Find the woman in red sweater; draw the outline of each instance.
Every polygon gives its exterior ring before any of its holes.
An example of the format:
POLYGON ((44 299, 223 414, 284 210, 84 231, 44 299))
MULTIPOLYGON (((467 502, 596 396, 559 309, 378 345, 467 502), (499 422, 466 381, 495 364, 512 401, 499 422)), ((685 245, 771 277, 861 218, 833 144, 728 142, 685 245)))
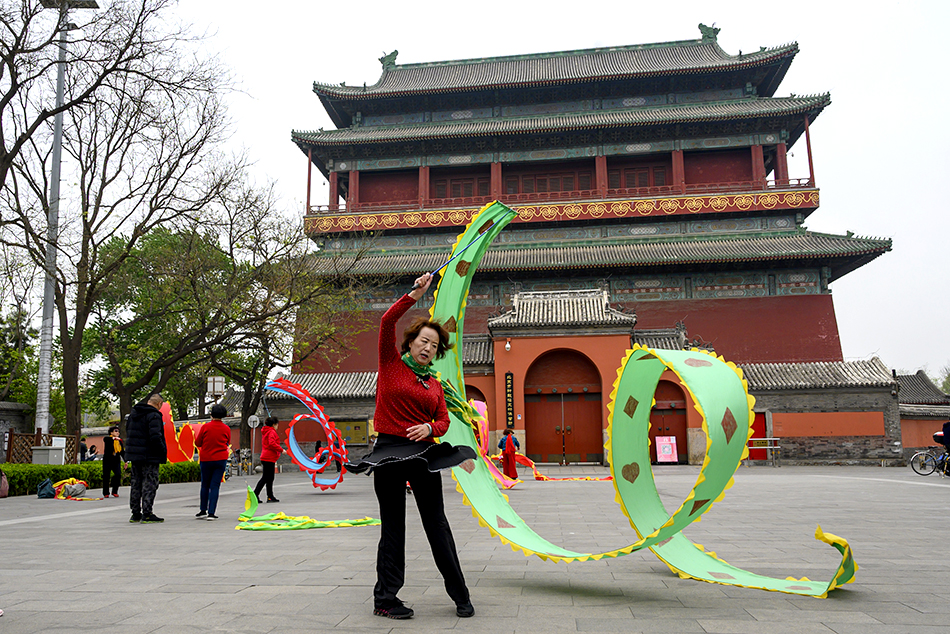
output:
POLYGON ((267 417, 264 422, 262 430, 262 447, 260 458, 263 474, 255 488, 255 494, 260 502, 260 493, 266 486, 267 502, 280 502, 273 494, 273 486, 276 460, 286 451, 282 448, 278 433, 275 428, 279 421, 276 417, 267 417))
POLYGON ((417 279, 413 290, 394 304, 382 318, 379 334, 379 367, 374 428, 378 436, 372 453, 356 464, 346 464, 347 470, 357 473, 375 470, 374 486, 380 508, 381 532, 377 558, 377 581, 374 591, 374 614, 395 619, 411 618, 414 612, 397 598, 405 578, 406 482, 411 486, 436 565, 443 577, 447 593, 455 603, 458 617, 471 617, 474 611, 461 569, 453 536, 444 512, 441 471, 476 457, 473 449, 433 441, 448 431, 449 419, 442 386, 428 368, 434 358, 441 358, 450 347, 448 332, 438 323, 424 318, 415 320, 404 333, 400 349, 396 348, 396 323, 426 292, 433 279, 429 273, 417 279))
POLYGON ((230 428, 220 420, 228 414, 224 405, 216 404, 211 407, 211 421, 202 425, 195 440, 195 444, 199 449, 199 454, 201 477, 200 502, 200 511, 194 516, 198 519, 214 520, 218 519, 215 513, 220 487, 229 453, 229 446, 231 438, 230 428))

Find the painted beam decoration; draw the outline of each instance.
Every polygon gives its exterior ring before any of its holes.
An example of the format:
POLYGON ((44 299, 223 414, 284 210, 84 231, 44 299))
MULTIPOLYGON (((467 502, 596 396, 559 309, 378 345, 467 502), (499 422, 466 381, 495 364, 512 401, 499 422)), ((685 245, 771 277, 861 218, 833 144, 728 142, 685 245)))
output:
MULTIPOLYGON (((636 347, 622 361, 611 397, 607 448, 617 500, 639 539, 632 544, 602 553, 577 553, 543 539, 515 513, 482 460, 452 469, 460 491, 479 523, 515 550, 553 562, 587 561, 622 556, 648 547, 681 578, 824 598, 830 590, 852 581, 857 568, 847 541, 818 529, 815 536, 841 553, 841 562, 829 581, 769 578, 731 566, 682 535, 681 531, 723 498, 742 459, 748 455, 747 439, 750 435, 753 403, 740 369, 717 356, 699 351, 664 351, 636 347), (649 455, 649 416, 659 378, 666 368, 675 372, 691 395, 702 418, 707 440, 705 460, 693 489, 675 512, 669 515, 661 503, 652 472, 649 455)), ((491 242, 513 216, 505 205, 495 202, 481 209, 457 240, 453 254, 481 238, 480 243, 442 273, 431 310, 432 317, 448 325, 452 342, 456 344, 444 358, 433 362, 434 369, 464 391, 461 361, 466 300, 473 275, 491 242)), ((445 440, 456 445, 465 444, 477 450, 479 445, 471 426, 453 415, 445 440)))
MULTIPOLYGON (((768 191, 760 193, 720 194, 574 203, 538 203, 513 207, 518 222, 541 221, 545 222, 642 217, 759 211, 812 209, 819 206, 819 189, 795 189, 790 191, 768 191)), ((442 210, 373 211, 372 205, 362 205, 357 213, 322 213, 305 217, 305 233, 322 233, 405 228, 425 228, 459 226, 472 221, 479 212, 478 208, 442 210)))
POLYGON ((342 435, 333 422, 328 420, 321 406, 314 400, 306 389, 281 377, 266 384, 266 389, 294 397, 306 407, 310 414, 298 414, 291 421, 286 433, 286 441, 291 459, 300 469, 309 475, 314 487, 323 490, 335 488, 342 480, 346 470, 342 465, 340 471, 334 476, 325 476, 324 471, 330 462, 338 462, 343 465, 347 462, 347 449, 342 435), (304 451, 297 440, 294 427, 298 421, 308 419, 313 420, 320 424, 327 438, 328 446, 323 448, 311 458, 304 451))

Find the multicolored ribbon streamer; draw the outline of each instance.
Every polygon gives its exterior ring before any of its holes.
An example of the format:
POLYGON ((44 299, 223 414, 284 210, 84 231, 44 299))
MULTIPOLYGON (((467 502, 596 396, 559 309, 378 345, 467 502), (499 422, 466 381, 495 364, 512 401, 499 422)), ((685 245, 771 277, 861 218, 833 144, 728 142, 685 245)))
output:
POLYGON ((257 496, 249 486, 248 493, 245 503, 245 512, 239 516, 239 523, 235 528, 239 530, 265 531, 284 530, 299 530, 319 528, 344 528, 358 526, 366 526, 379 525, 381 520, 368 517, 357 519, 333 520, 327 521, 314 519, 307 516, 288 516, 281 512, 267 514, 260 516, 255 516, 258 506, 257 496))
POLYGON ((286 433, 287 445, 291 459, 302 470, 308 473, 314 486, 322 490, 333 489, 342 481, 346 468, 341 466, 340 472, 335 476, 322 476, 329 462, 338 462, 343 466, 347 460, 347 448, 341 433, 326 416, 322 408, 303 387, 281 377, 268 383, 266 389, 294 397, 304 405, 310 413, 297 415, 292 419, 286 433), (308 457, 297 441, 294 428, 297 422, 308 419, 316 421, 321 426, 327 437, 328 446, 322 449, 312 458, 308 457))

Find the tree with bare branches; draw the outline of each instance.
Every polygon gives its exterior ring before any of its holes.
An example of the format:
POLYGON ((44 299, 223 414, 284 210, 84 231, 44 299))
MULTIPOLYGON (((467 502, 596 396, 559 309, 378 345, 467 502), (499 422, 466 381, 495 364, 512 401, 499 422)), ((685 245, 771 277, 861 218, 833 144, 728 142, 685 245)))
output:
POLYGON ((56 114, 87 106, 95 101, 105 87, 116 89, 132 75, 149 77, 160 83, 171 82, 168 88, 174 90, 174 73, 167 53, 195 40, 186 28, 175 27, 169 10, 174 0, 112 0, 97 10, 70 11, 76 1, 62 0, 55 9, 44 8, 50 0, 0 0, 0 187, 4 186, 15 161, 37 134, 41 135, 56 114), (57 108, 53 83, 60 52, 60 35, 68 30, 64 65, 69 87, 63 105, 57 108))

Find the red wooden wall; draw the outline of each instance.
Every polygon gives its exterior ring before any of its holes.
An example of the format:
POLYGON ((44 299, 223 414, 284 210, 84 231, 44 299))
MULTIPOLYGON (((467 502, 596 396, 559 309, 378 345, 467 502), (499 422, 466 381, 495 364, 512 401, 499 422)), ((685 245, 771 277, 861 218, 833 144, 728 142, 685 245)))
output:
POLYGON ((749 181, 753 179, 752 157, 750 148, 743 149, 697 152, 684 152, 684 170, 686 184, 721 183, 730 182, 749 181))

